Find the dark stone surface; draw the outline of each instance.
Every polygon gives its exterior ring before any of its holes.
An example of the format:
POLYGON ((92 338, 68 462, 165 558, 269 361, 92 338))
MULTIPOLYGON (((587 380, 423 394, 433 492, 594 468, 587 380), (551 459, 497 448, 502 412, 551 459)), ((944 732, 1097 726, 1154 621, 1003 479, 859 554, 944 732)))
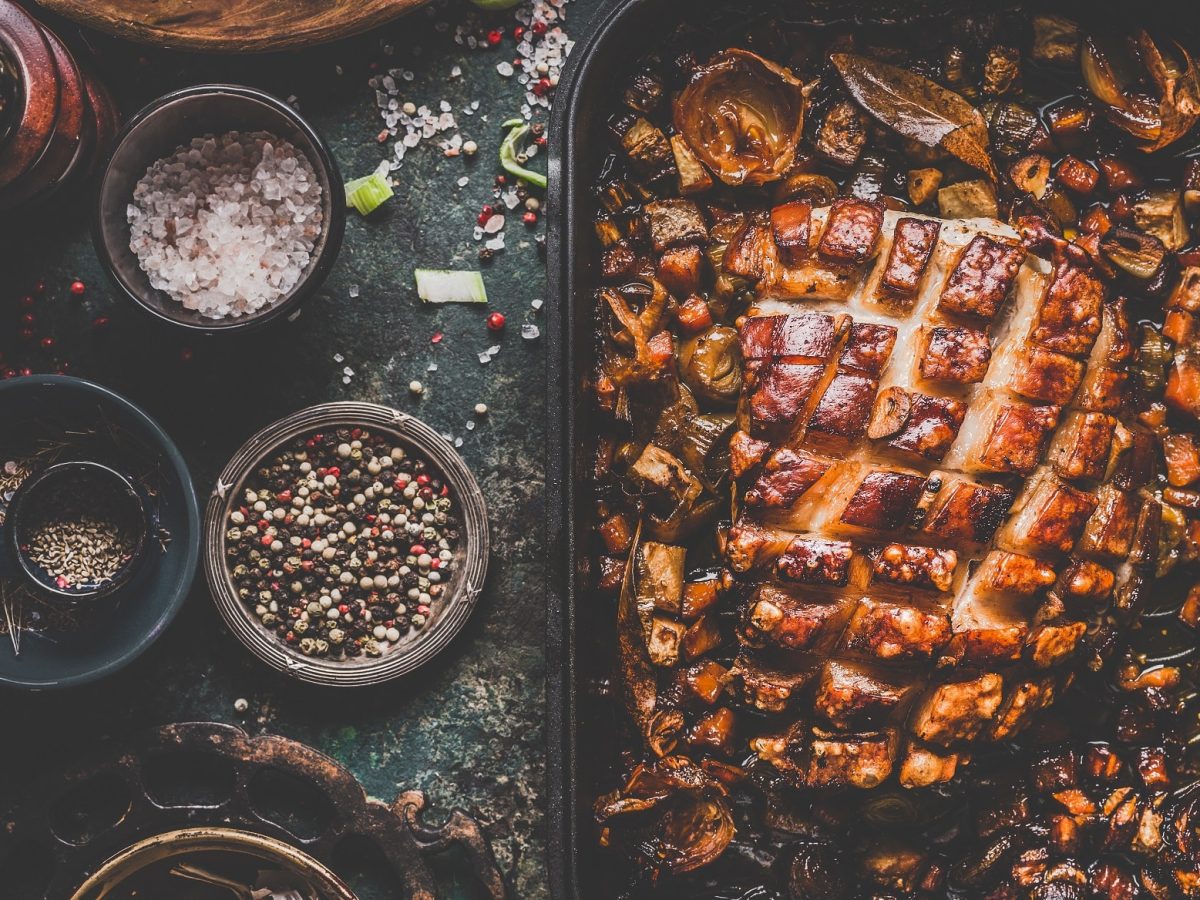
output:
MULTIPOLYGON (((203 81, 239 81, 298 98, 300 109, 326 137, 346 179, 370 172, 386 152, 374 139, 381 126, 368 80, 371 62, 415 70, 405 97, 434 107, 444 98, 457 110, 477 99, 481 105, 476 117, 458 116, 461 130, 481 147, 475 160, 444 158, 431 142, 412 152, 398 173, 397 196, 367 222, 352 212, 342 252, 330 278, 296 323, 240 339, 189 340, 150 321, 117 297, 101 272, 88 236, 90 208, 82 197, 37 219, 5 224, 0 245, 0 349, 8 364, 52 372, 64 360, 72 372, 117 389, 147 409, 173 435, 189 461, 202 500, 228 457, 250 434, 274 419, 309 404, 350 398, 391 404, 463 439, 462 454, 475 471, 489 503, 495 550, 488 584, 475 616, 457 641, 426 670, 388 687, 356 693, 329 693, 295 684, 263 667, 224 630, 200 577, 181 616, 152 650, 117 678, 66 694, 2 696, 5 719, 21 723, 21 739, 3 741, 4 781, 67 764, 82 747, 169 721, 212 720, 243 724, 251 733, 275 732, 312 744, 350 767, 372 795, 389 800, 402 788, 423 788, 432 798, 431 818, 459 804, 487 823, 499 858, 521 898, 547 897, 544 850, 544 540, 543 535, 544 347, 519 335, 522 321, 542 322, 529 303, 544 296, 544 268, 530 231, 512 214, 507 228, 509 249, 484 269, 491 306, 426 307, 417 300, 411 274, 413 267, 476 268, 473 220, 491 194, 502 121, 519 110, 521 91, 494 68, 513 51, 510 37, 499 50, 467 52, 434 22, 464 20, 469 5, 455 2, 344 43, 283 56, 206 58, 160 53, 92 37, 99 68, 128 112, 169 89, 203 81), (18 299, 40 278, 49 286, 37 303, 38 331, 57 340, 54 355, 24 346, 17 337, 18 299), (505 312, 509 326, 500 338, 485 330, 488 309, 505 312), (479 400, 492 410, 473 432, 465 429, 479 400), (480 365, 476 354, 496 342, 503 348, 490 364, 480 365), (423 397, 414 400, 406 386, 415 377, 427 386, 423 397), (89 285, 81 299, 67 289, 76 276, 89 285), (98 315, 112 318, 102 334, 91 324, 98 315), (251 704, 244 717, 233 710, 237 697, 251 704), (343 364, 356 370, 350 385, 342 382, 343 364), (360 299, 349 299, 350 285, 360 285, 360 299), (437 330, 446 336, 438 347, 429 340, 437 330), (447 80, 456 64, 463 77, 447 80)), ((578 0, 569 9, 568 31, 577 38, 594 2, 578 0)), ((511 12, 480 22, 511 24, 511 12)))

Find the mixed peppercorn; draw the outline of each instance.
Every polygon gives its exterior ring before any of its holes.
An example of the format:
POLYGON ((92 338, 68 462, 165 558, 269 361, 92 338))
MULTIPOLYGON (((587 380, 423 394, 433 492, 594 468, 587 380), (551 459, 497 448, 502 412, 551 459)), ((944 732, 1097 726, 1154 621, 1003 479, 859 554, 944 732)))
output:
POLYGON ((230 510, 226 535, 226 557, 238 595, 252 609, 265 628, 305 655, 330 658, 379 657, 431 623, 449 582, 461 528, 450 488, 432 466, 388 436, 355 427, 300 437, 270 455, 247 479, 241 504, 230 510))

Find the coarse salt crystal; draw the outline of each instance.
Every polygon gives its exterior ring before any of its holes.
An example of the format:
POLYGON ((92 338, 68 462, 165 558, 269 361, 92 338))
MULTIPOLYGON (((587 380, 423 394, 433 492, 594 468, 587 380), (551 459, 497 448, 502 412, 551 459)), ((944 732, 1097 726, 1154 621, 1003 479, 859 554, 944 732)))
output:
POLYGON ((521 338, 528 340, 532 340, 537 339, 540 335, 540 329, 535 323, 523 323, 521 329, 521 338))
POLYGON ((355 299, 360 296, 360 290, 359 285, 355 284, 351 284, 348 289, 348 294, 350 298, 355 299))

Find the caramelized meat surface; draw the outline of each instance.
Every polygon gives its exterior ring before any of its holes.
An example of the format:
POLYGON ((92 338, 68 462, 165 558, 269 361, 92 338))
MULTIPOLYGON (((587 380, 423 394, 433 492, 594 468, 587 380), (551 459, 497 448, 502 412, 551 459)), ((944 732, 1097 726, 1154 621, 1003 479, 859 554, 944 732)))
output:
POLYGON ((879 282, 881 296, 893 302, 906 305, 912 302, 922 284, 936 245, 941 226, 937 221, 902 217, 897 223, 886 265, 879 282))
POLYGON ((945 312, 971 316, 989 320, 996 316, 1014 284, 1019 269, 1025 257, 1025 252, 1017 242, 999 240, 986 234, 977 234, 963 251, 947 279, 939 300, 939 306, 945 312))

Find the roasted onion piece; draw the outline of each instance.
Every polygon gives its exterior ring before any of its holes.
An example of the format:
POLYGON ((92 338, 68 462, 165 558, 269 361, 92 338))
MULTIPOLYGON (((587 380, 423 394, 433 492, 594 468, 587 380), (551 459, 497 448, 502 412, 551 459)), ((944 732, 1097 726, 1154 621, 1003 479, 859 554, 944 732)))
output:
POLYGON ((1200 77, 1190 56, 1181 46, 1176 46, 1176 55, 1164 53, 1144 29, 1131 39, 1127 48, 1093 36, 1085 39, 1081 52, 1083 78, 1094 96, 1104 104, 1104 113, 1111 122, 1137 139, 1143 151, 1152 152, 1167 146, 1186 134, 1200 117, 1200 77), (1157 90, 1157 96, 1149 96, 1130 87, 1139 80, 1140 68, 1157 90))
POLYGON ((737 330, 729 326, 717 325, 697 337, 682 344, 679 354, 680 377, 696 396, 724 405, 732 404, 737 400, 742 384, 742 364, 737 330))
POLYGON ((660 709, 656 674, 650 655, 648 641, 650 611, 640 609, 638 588, 641 530, 639 526, 626 566, 619 597, 617 616, 619 663, 623 701, 627 712, 640 731, 647 749, 655 756, 663 756, 674 748, 684 724, 683 717, 679 710, 660 709))
POLYGON ((787 70, 748 51, 729 48, 697 71, 690 85, 679 95, 674 108, 674 123, 693 151, 718 178, 730 185, 760 185, 779 180, 792 161, 803 127, 805 96, 803 85, 787 70))
POLYGON ((595 805, 596 820, 604 827, 604 841, 610 842, 610 820, 631 813, 643 813, 629 820, 630 837, 652 870, 675 874, 685 873, 709 864, 722 854, 734 836, 735 828, 726 787, 686 757, 672 756, 637 766, 623 788, 600 798, 595 805))

